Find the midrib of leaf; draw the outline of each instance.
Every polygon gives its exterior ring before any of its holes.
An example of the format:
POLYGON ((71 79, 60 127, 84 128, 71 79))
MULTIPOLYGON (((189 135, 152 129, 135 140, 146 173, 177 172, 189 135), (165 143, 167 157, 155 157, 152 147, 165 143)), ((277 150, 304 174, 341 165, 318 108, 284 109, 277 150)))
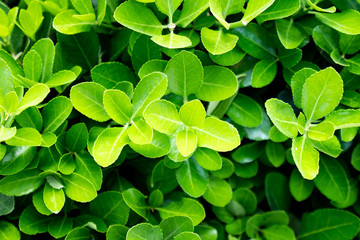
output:
POLYGON ((218 33, 217 39, 216 39, 214 47, 214 52, 216 52, 218 44, 219 44, 221 38, 222 32, 223 31, 219 30, 218 33))
POLYGON ((89 59, 85 53, 85 52, 80 43, 79 43, 77 38, 73 36, 72 35, 73 40, 81 53, 81 54, 89 68, 90 70, 92 67, 92 65, 89 59))
POLYGON ((149 141, 150 140, 138 127, 134 121, 133 125, 141 135, 142 136, 149 141))
POLYGON ((63 117, 66 112, 66 110, 63 111, 59 114, 57 116, 46 128, 45 127, 43 132, 47 132, 49 128, 51 128, 55 123, 55 121, 56 123, 58 119, 63 117))
POLYGON ((182 57, 183 74, 184 79, 182 80, 184 81, 183 85, 184 83, 183 87, 184 95, 183 97, 184 101, 187 101, 187 93, 186 95, 187 90, 186 87, 187 89, 187 84, 186 82, 187 78, 186 69, 186 65, 184 57, 182 57))
POLYGON ((164 240, 172 239, 173 238, 175 233, 180 229, 181 231, 182 226, 186 225, 186 224, 184 221, 182 224, 178 225, 176 225, 176 229, 175 227, 165 238, 164 236, 164 240))
POLYGON ((106 219, 119 205, 125 201, 123 200, 120 201, 115 204, 114 205, 107 213, 102 216, 103 219, 106 219))
POLYGON ((0 233, 3 237, 3 239, 10 240, 12 240, 6 236, 8 235, 5 235, 3 231, 0 231, 0 233))
POLYGON ((348 225, 352 225, 354 224, 353 222, 349 223, 350 222, 346 223, 339 224, 332 226, 328 227, 318 228, 317 229, 298 236, 298 239, 304 238, 315 234, 320 233, 324 231, 336 229, 340 227, 343 227, 348 225))
POLYGON ((291 19, 289 24, 288 25, 287 29, 286 30, 286 35, 285 36, 286 42, 289 42, 289 35, 291 27, 293 23, 293 20, 291 19))
POLYGON ((321 19, 325 19, 330 22, 334 25, 338 26, 340 29, 340 27, 351 31, 355 29, 347 27, 344 25, 342 25, 337 22, 338 21, 334 21, 331 19, 327 18, 327 16, 323 16, 320 14, 316 12, 314 14, 321 17, 319 18, 321 19))
MULTIPOLYGON (((124 132, 125 131, 127 130, 127 127, 123 127, 120 133, 117 137, 114 143, 111 148, 110 152, 107 156, 106 161, 108 163, 110 158, 112 157, 111 154, 112 156, 115 147, 118 143, 124 132)), ((95 144, 94 145, 95 147, 95 144)))
POLYGON ((129 116, 123 112, 121 108, 119 108, 119 106, 114 100, 112 96, 111 98, 110 98, 113 104, 113 106, 115 106, 118 111, 124 116, 128 119, 130 119, 131 116, 129 116))
POLYGON ((15 139, 17 141, 21 141, 26 143, 27 144, 31 144, 31 145, 35 143, 38 143, 36 142, 31 140, 25 139, 27 138, 23 138, 17 137, 16 135, 14 136, 10 139, 15 139))
POLYGON ((148 114, 150 116, 154 116, 160 119, 174 123, 180 125, 182 124, 182 122, 170 119, 171 118, 167 118, 161 115, 154 113, 148 114))
POLYGON ((92 176, 92 171, 89 169, 87 164, 85 164, 84 160, 81 158, 79 154, 76 154, 76 160, 80 160, 78 161, 81 162, 82 166, 86 169, 86 171, 92 179, 94 183, 95 181, 96 183, 96 181, 93 175, 92 176))
POLYGON ((211 157, 210 158, 208 154, 206 154, 206 152, 201 150, 201 148, 199 148, 199 151, 202 152, 203 155, 205 155, 208 161, 209 162, 213 162, 211 163, 216 164, 215 160, 214 162, 213 159, 211 157))
POLYGON ((57 235, 59 235, 64 226, 66 219, 66 217, 63 217, 60 225, 58 228, 57 235))
POLYGON ((322 96, 323 92, 324 93, 328 79, 330 72, 329 72, 326 77, 326 80, 323 87, 321 92, 316 100, 316 101, 314 105, 310 116, 308 120, 308 123, 311 123, 314 113, 315 115, 315 110, 317 107, 319 101, 322 96))
POLYGON ((276 64, 276 61, 272 61, 271 64, 267 65, 267 67, 260 73, 258 78, 261 78, 267 70, 275 64, 276 64))
POLYGON ((259 9, 255 11, 251 14, 246 17, 247 19, 251 18, 250 19, 255 17, 260 14, 260 13, 264 11, 269 7, 270 7, 275 0, 273 0, 272 3, 269 4, 269 3, 262 6, 263 7, 257 8, 259 9))
MULTIPOLYGON (((64 180, 77 187, 80 189, 84 190, 82 191, 89 193, 86 195, 93 195, 91 191, 90 191, 86 188, 85 188, 80 185, 79 185, 75 182, 71 181, 68 179, 63 178, 63 180, 64 180)), ((87 181, 87 183, 88 183, 94 187, 88 180, 86 180, 86 178, 82 177, 84 181, 85 180, 87 181)), ((80 175, 78 174, 78 176, 82 176, 80 175)))
POLYGON ((196 192, 195 189, 193 182, 192 174, 191 171, 190 162, 188 161, 187 160, 185 164, 187 165, 187 175, 192 191, 192 193, 195 193, 196 192))
POLYGON ((331 182, 335 185, 337 192, 338 190, 339 195, 342 195, 342 192, 339 186, 331 173, 331 172, 326 164, 323 164, 323 165, 325 169, 328 174, 328 177, 329 175, 331 182))
POLYGON ((206 2, 203 6, 199 7, 197 11, 191 11, 193 12, 186 17, 182 18, 180 18, 175 24, 177 25, 182 22, 191 18, 195 15, 199 13, 197 12, 202 12, 204 7, 206 9, 208 6, 208 2, 206 2))
POLYGON ((233 103, 235 107, 244 112, 251 118, 255 121, 257 121, 257 119, 251 114, 243 108, 239 106, 236 102, 232 102, 232 105, 233 103))
POLYGON ((227 143, 230 143, 231 145, 232 141, 228 141, 227 139, 220 136, 215 135, 211 133, 197 127, 192 127, 195 129, 201 132, 205 133, 205 134, 215 138, 223 141, 227 143))

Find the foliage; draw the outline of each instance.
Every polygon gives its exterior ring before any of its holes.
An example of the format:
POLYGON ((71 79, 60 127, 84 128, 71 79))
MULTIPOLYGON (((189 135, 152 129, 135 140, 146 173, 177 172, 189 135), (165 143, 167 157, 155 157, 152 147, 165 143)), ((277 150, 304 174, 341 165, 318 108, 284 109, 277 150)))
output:
POLYGON ((0 1, 0 217, 0 235, 7 239, 62 239, 155 240, 294 239, 359 239, 360 221, 359 181, 360 157, 359 129, 360 125, 360 12, 360 1, 355 0, 52 0, 0 1))

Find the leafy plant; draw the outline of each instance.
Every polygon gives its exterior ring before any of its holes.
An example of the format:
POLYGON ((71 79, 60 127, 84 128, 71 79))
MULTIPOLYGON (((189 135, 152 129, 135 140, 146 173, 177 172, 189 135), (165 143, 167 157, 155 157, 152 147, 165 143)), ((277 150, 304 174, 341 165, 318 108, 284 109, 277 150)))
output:
POLYGON ((10 239, 124 239, 128 240, 147 239, 202 240, 245 239, 353 239, 359 237, 360 226, 358 193, 360 105, 359 66, 360 2, 353 0, 239 0, 97 0, 23 0, 0 2, 0 214, 0 234, 10 239))

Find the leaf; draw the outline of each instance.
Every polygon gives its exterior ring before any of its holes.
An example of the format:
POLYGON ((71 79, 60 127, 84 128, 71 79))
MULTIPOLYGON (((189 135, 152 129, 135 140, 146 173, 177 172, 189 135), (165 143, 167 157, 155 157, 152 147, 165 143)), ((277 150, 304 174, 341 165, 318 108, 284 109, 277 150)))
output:
POLYGON ((69 116, 72 111, 73 107, 71 101, 67 98, 63 96, 58 96, 49 101, 46 105, 42 111, 42 115, 44 124, 44 127, 43 132, 55 132, 66 120, 69 116))
POLYGON ((330 7, 325 9, 326 8, 322 8, 318 6, 310 0, 307 0, 308 5, 315 10, 321 12, 333 13, 336 12, 336 7, 334 6, 330 7))
POLYGON ((44 192, 43 194, 44 202, 47 208, 52 212, 56 214, 60 212, 63 207, 65 203, 65 195, 63 189, 55 189, 50 186, 50 185, 46 183, 44 187, 44 192))
POLYGON ((100 0, 99 2, 98 0, 97 13, 97 20, 99 25, 101 25, 106 15, 107 5, 107 0, 100 0))
POLYGON ((68 84, 73 82, 77 77, 77 76, 73 71, 67 70, 61 70, 53 75, 49 80, 45 82, 46 85, 51 88, 60 86, 68 84))
POLYGON ((294 103, 297 107, 301 108, 302 104, 302 90, 306 80, 308 78, 312 75, 318 71, 316 71, 310 68, 303 68, 295 73, 292 77, 291 80, 291 87, 293 98, 294 103))
POLYGON ((180 108, 179 113, 181 121, 186 125, 191 127, 192 126, 200 126, 203 122, 204 121, 206 116, 206 112, 204 107, 201 102, 202 101, 197 100, 193 100, 188 102, 187 102, 180 108))
POLYGON ((186 129, 179 131, 176 136, 176 144, 179 151, 184 157, 187 157, 193 154, 193 153, 197 147, 197 137, 195 133, 191 130, 189 129, 186 129))
POLYGON ((146 220, 150 219, 149 218, 149 213, 148 208, 149 208, 145 200, 146 197, 138 190, 134 188, 132 188, 125 190, 123 193, 123 197, 126 204, 135 212, 146 220))
POLYGON ((294 169, 291 174, 289 182, 289 187, 291 195, 295 198, 295 200, 299 202, 302 201, 306 200, 312 193, 314 188, 314 184, 313 181, 310 181, 303 178, 299 172, 295 169, 294 169))
POLYGON ((294 14, 299 10, 301 5, 299 0, 276 0, 272 5, 259 15, 256 19, 260 23, 262 23, 266 21, 284 18, 288 17, 294 14))
POLYGON ((342 53, 345 54, 353 54, 359 51, 360 49, 360 47, 358 43, 359 39, 360 36, 356 35, 352 35, 340 34, 339 46, 342 53))
POLYGON ((199 240, 201 239, 198 234, 191 232, 183 232, 174 237, 174 240, 199 240))
POLYGON ((214 101, 221 101, 226 99, 234 95, 238 89, 238 82, 236 77, 234 73, 230 70, 224 67, 218 66, 206 66, 204 69, 204 77, 203 82, 199 89, 196 91, 196 95, 200 100, 209 101, 207 102, 214 101))
POLYGON ((181 198, 181 199, 173 202, 169 204, 164 207, 158 208, 157 209, 159 212, 162 220, 175 216, 184 216, 189 217, 192 221, 194 226, 196 226, 204 220, 205 216, 205 211, 203 207, 200 203, 195 200, 188 198, 181 198))
POLYGON ((224 207, 225 206, 231 201, 233 194, 231 187, 228 182, 222 179, 219 179, 215 177, 210 177, 209 182, 208 188, 207 189, 203 196, 205 200, 214 206, 220 207, 224 207))
POLYGON ((126 128, 118 127, 114 127, 112 128, 108 128, 101 132, 101 133, 97 138, 94 144, 93 149, 93 153, 95 160, 100 166, 105 167, 109 166, 115 162, 119 156, 124 146, 130 142, 127 133, 126 128))
POLYGON ((61 173, 65 175, 69 175, 69 174, 73 173, 76 167, 74 159, 74 157, 71 153, 67 153, 62 156, 61 157, 58 165, 58 169, 61 173))
POLYGON ((325 122, 321 122, 321 123, 311 127, 310 128, 308 132, 308 137, 314 140, 320 141, 324 141, 329 139, 333 136, 335 129, 334 124, 328 121, 323 121, 325 122))
POLYGON ((191 40, 188 37, 179 35, 172 32, 169 33, 171 34, 153 36, 151 39, 153 41, 159 45, 166 48, 173 49, 183 48, 190 47, 192 44, 191 40))
POLYGON ((198 127, 194 127, 195 132, 198 138, 198 147, 205 147, 213 149, 213 150, 223 152, 232 150, 237 147, 240 143, 240 138, 238 133, 235 127, 226 122, 220 120, 213 117, 209 117, 205 119, 202 125, 198 127))
POLYGON ((38 82, 40 79, 42 71, 42 60, 39 54, 34 50, 30 50, 25 56, 23 60, 23 66, 26 77, 33 81, 38 82))
POLYGON ((143 144, 147 144, 151 143, 153 136, 153 130, 150 125, 146 123, 144 119, 140 118, 132 123, 132 125, 128 128, 127 133, 129 138, 133 143, 142 145, 143 144))
POLYGON ((134 91, 132 102, 133 102, 133 112, 132 119, 139 116, 142 116, 145 109, 151 102, 160 99, 164 95, 167 88, 168 79, 166 75, 159 72, 155 72, 148 75, 141 80, 136 87, 134 91))
POLYGON ((100 190, 102 182, 102 172, 101 168, 94 160, 92 156, 87 153, 82 153, 80 154, 76 154, 75 157, 75 161, 76 167, 75 172, 84 177, 91 182, 94 186, 96 190, 100 190))
POLYGON ((17 131, 16 127, 8 128, 7 128, 3 126, 1 126, 0 129, 0 142, 8 140, 14 137, 17 131))
POLYGON ((224 66, 230 66, 234 65, 239 62, 244 58, 246 54, 237 46, 235 46, 232 50, 226 53, 218 55, 213 55, 210 53, 209 55, 212 61, 216 63, 217 64, 224 66))
POLYGON ((281 63, 285 68, 289 68, 293 67, 299 63, 302 57, 302 50, 298 49, 300 48, 290 49, 280 48, 279 51, 279 59, 281 63))
POLYGON ((135 151, 141 154, 146 157, 151 158, 158 158, 163 156, 169 153, 170 149, 170 141, 168 136, 164 134, 160 133, 155 130, 153 134, 153 137, 151 142, 152 143, 139 145, 132 142, 129 143, 129 146, 135 151))
POLYGON ((342 33, 350 35, 356 35, 360 34, 360 30, 357 27, 360 21, 360 13, 352 9, 348 9, 348 10, 338 13, 324 13, 314 12, 315 15, 317 19, 318 19, 325 24, 329 26, 342 33))
POLYGON ((196 5, 192 0, 184 0, 184 1, 180 17, 179 18, 175 24, 185 28, 186 27, 203 12, 209 7, 209 1, 207 0, 202 0, 196 1, 196 5))
MULTIPOLYGON (((8 64, 2 59, 0 59, 0 72, 2 76, 0 83, 1 83, 2 88, 1 88, 3 96, 9 92, 14 90, 14 86, 12 74, 12 71, 8 64)), ((14 68, 16 69, 19 66, 15 63, 13 67, 14 68)), ((0 52, 1 56, 8 53, 4 53, 0 52)), ((8 58, 6 55, 6 58, 8 58)), ((11 55, 10 58, 12 58, 11 55)))
POLYGON ((83 227, 75 227, 77 228, 73 228, 67 235, 65 239, 66 240, 86 240, 91 237, 91 229, 83 227))
POLYGON ((141 223, 134 226, 129 229, 126 235, 126 239, 129 240, 140 240, 144 239, 155 240, 162 240, 163 234, 159 226, 154 226, 148 223, 141 223))
POLYGON ((294 25, 293 20, 288 21, 284 19, 280 19, 275 21, 276 25, 276 28, 278 36, 283 46, 287 49, 293 49, 299 46, 301 43, 306 37, 306 35, 298 28, 294 25))
POLYGON ((64 11, 63 11, 56 15, 53 21, 53 25, 55 29, 59 32, 63 34, 71 35, 90 31, 92 27, 92 26, 96 24, 95 14, 94 13, 79 15, 79 13, 72 9, 64 11), (84 19, 78 18, 81 16, 86 16, 86 19, 84 19))
POLYGON ((3 103, 5 111, 6 111, 7 115, 14 114, 18 108, 19 103, 19 99, 18 96, 15 91, 10 91, 12 92, 7 93, 4 97, 3 103))
POLYGON ((271 164, 275 167, 280 167, 285 161, 285 149, 281 143, 275 143, 271 141, 267 141, 265 151, 266 151, 266 155, 271 164))
POLYGON ((263 60, 256 64, 252 73, 251 79, 251 83, 252 87, 257 88, 261 88, 270 84, 275 78, 277 71, 277 61, 263 60))
POLYGON ((116 224, 110 226, 109 227, 106 233, 106 239, 109 240, 125 240, 126 238, 126 234, 128 230, 128 227, 122 225, 116 224))
POLYGON ((266 101, 265 104, 267 114, 276 127, 284 134, 289 137, 292 138, 296 137, 298 133, 297 124, 297 120, 293 110, 291 106, 288 104, 280 100, 273 98, 266 101))
POLYGON ((339 141, 336 136, 332 136, 330 139, 323 141, 310 140, 312 145, 318 150, 326 154, 335 158, 339 156, 342 151, 342 149, 339 141))
POLYGON ((43 233, 47 232, 48 228, 49 219, 45 216, 38 213, 33 206, 32 207, 31 205, 26 208, 25 209, 21 214, 19 222, 19 227, 20 231, 26 234, 30 235, 34 235, 39 233, 43 233))
POLYGON ((242 24, 245 26, 251 21, 258 16, 268 8, 276 1, 274 0, 249 0, 244 15, 241 20, 242 24))
POLYGON ((87 144, 88 136, 88 131, 86 125, 83 123, 79 123, 74 125, 67 131, 66 136, 66 145, 68 149, 72 152, 79 152, 85 148, 87 144))
POLYGON ((109 120, 109 117, 105 110, 103 103, 103 96, 106 89, 99 84, 92 82, 83 82, 72 87, 70 93, 70 98, 73 105, 75 109, 84 115, 96 121, 103 122, 109 120))
POLYGON ((133 107, 129 98, 123 91, 113 89, 111 90, 107 90, 104 92, 103 101, 104 108, 106 112, 112 119, 118 123, 118 124, 123 125, 128 122, 129 122, 133 112, 133 107))
POLYGON ((265 182, 265 193, 267 201, 270 206, 271 210, 286 210, 289 208, 290 204, 290 200, 288 186, 287 178, 283 175, 281 173, 275 172, 271 172, 266 175, 265 182))
POLYGON ((180 119, 180 117, 174 104, 166 100, 158 100, 150 103, 146 108, 143 115, 147 123, 153 128, 158 131, 169 135, 175 132, 178 128, 182 126, 183 124, 180 119))
POLYGON ((96 198, 97 194, 96 190, 93 184, 88 180, 84 177, 75 172, 69 175, 63 175, 62 177, 62 181, 65 187, 64 189, 65 191, 66 196, 75 201, 84 203, 85 202, 89 202, 96 198))
POLYGON ((233 201, 235 201, 241 205, 245 211, 246 214, 252 214, 256 211, 257 205, 257 200, 256 196, 251 190, 243 188, 239 188, 235 190, 233 194, 233 201))
POLYGON ((295 240, 295 234, 293 230, 289 227, 285 225, 273 225, 261 230, 265 238, 265 239, 270 240, 284 239, 295 240))
POLYGON ((340 210, 334 209, 321 209, 313 212, 307 215, 302 219, 301 224, 302 225, 300 233, 298 237, 299 240, 322 239, 328 237, 335 240, 349 240, 356 236, 359 230, 359 218, 351 213, 347 211, 340 210))
POLYGON ((194 158, 195 158, 197 163, 202 167, 207 170, 213 171, 220 170, 222 166, 223 161, 219 153, 213 150, 205 148, 197 148, 197 149, 194 154, 194 158))
POLYGON ((165 68, 167 64, 167 61, 163 60, 156 59, 152 59, 143 64, 138 73, 138 74, 141 80, 142 79, 147 75, 154 72, 164 72, 165 68))
POLYGON ((43 38, 36 42, 31 49, 37 52, 41 58, 42 62, 42 70, 40 82, 43 83, 52 77, 53 64, 55 51, 54 44, 50 38, 43 38))
POLYGON ((0 192, 3 194, 10 196, 21 196, 29 194, 34 191, 41 186, 44 181, 43 177, 39 177, 40 171, 41 170, 35 169, 31 169, 29 170, 24 170, 15 174, 11 175, 5 177, 0 180, 0 192))
POLYGON ((312 35, 315 42, 317 46, 318 46, 322 49, 327 53, 329 54, 334 51, 334 50, 339 48, 339 34, 333 29, 325 25, 319 25, 314 28, 313 31, 312 35))
POLYGON ((159 226, 161 229, 163 233, 163 239, 173 239, 179 234, 186 231, 191 232, 194 230, 193 224, 190 218, 183 216, 176 216, 165 219, 161 222, 159 226))
POLYGON ((7 146, 6 153, 0 162, 0 174, 5 175, 11 175, 17 173, 21 171, 30 164, 30 163, 34 158, 37 152, 36 147, 20 146, 11 147, 7 146))
POLYGON ((124 201, 122 194, 119 192, 112 191, 108 191, 100 194, 90 203, 90 213, 101 218, 108 225, 119 224, 124 225, 127 223, 129 215, 129 208, 124 201))
POLYGON ((203 70, 202 65, 199 59, 193 54, 186 51, 182 51, 171 58, 167 65, 165 69, 165 73, 168 77, 168 87, 170 91, 186 99, 189 94, 195 93, 201 85, 203 80, 203 70))
POLYGON ((328 116, 326 116, 325 120, 332 122, 335 126, 335 130, 339 129, 355 127, 360 127, 360 110, 351 109, 348 109, 344 110, 339 110, 331 112, 328 116))
POLYGON ((146 63, 148 61, 154 59, 160 59, 162 58, 161 47, 158 45, 147 36, 145 35, 141 35, 135 38, 134 37, 135 44, 132 44, 133 46, 131 54, 131 59, 133 68, 135 72, 138 72, 142 65, 146 63))
POLYGON ((40 83, 33 86, 26 92, 24 96, 21 100, 17 109, 16 113, 17 115, 21 113, 24 110, 32 106, 35 106, 42 102, 49 93, 50 91, 50 89, 44 84, 43 84, 40 83))
POLYGON ((209 181, 209 177, 207 172, 201 167, 200 167, 194 159, 190 158, 190 159, 184 161, 184 163, 181 167, 177 169, 176 173, 176 177, 179 184, 184 191, 185 192, 189 195, 195 198, 202 196, 205 192, 207 188, 209 181))
MULTIPOLYGON (((222 164, 221 169, 214 171, 212 171, 212 175, 218 178, 220 178, 224 179, 230 177, 234 172, 234 165, 232 161, 228 159, 223 157, 222 160, 222 164)), ((196 156, 195 157, 196 159, 196 156)))
POLYGON ((71 2, 74 8, 81 14, 95 13, 94 12, 94 11, 91 0, 85 0, 79 1, 75 0, 71 0, 71 2))
POLYGON ((321 193, 329 199, 340 203, 344 202, 349 198, 350 190, 350 185, 349 180, 345 171, 341 164, 335 159, 327 157, 328 158, 322 158, 320 162, 320 170, 318 176, 314 180, 315 185, 321 193))
POLYGON ((29 107, 20 114, 16 116, 15 121, 22 127, 30 127, 34 128, 39 131, 41 131, 43 126, 43 120, 40 112, 38 108, 36 107, 29 107))
POLYGON ((229 0, 231 1, 223 0, 210 0, 210 8, 211 12, 216 19, 227 29, 231 28, 230 27, 230 25, 226 20, 227 15, 235 14, 241 11, 243 7, 245 1, 241 0, 242 1, 237 1, 229 0))
POLYGON ((305 136, 300 136, 302 137, 297 137, 293 139, 291 151, 295 163, 302 176, 306 179, 311 180, 315 178, 318 173, 319 169, 319 154, 317 150, 313 147, 311 143, 305 136))
POLYGON ((14 225, 10 223, 5 221, 1 221, 0 224, 0 235, 4 237, 4 240, 20 240, 21 238, 20 232, 19 231, 14 225))
POLYGON ((153 12, 142 4, 135 1, 126 1, 116 8, 114 15, 114 18, 121 24, 133 30, 150 36, 161 35, 163 28, 164 28, 159 21, 153 12))
POLYGON ((36 129, 32 128, 21 128, 17 130, 15 136, 8 140, 6 140, 6 144, 13 146, 40 146, 41 142, 42 139, 40 134, 36 129))
POLYGON ((238 38, 238 36, 228 33, 226 33, 221 30, 212 30, 205 27, 201 29, 201 40, 203 44, 207 51, 214 55, 218 55, 223 54, 232 50, 236 45, 238 38))
POLYGON ((304 85, 303 90, 302 103, 302 107, 307 118, 309 122, 320 118, 325 116, 331 112, 339 103, 342 97, 343 91, 343 82, 339 74, 333 68, 329 67, 314 74, 307 78, 304 85))
POLYGON ((54 218, 49 224, 48 226, 48 230, 49 234, 56 238, 60 238, 63 237, 69 233, 73 228, 73 220, 67 217, 61 217, 59 216, 58 218, 54 218))
MULTIPOLYGON (((9 196, 2 194, 0 194, 0 216, 2 216, 10 214, 14 209, 15 205, 15 201, 14 196, 9 196)), ((1 230, 1 226, 0 228, 1 230)))

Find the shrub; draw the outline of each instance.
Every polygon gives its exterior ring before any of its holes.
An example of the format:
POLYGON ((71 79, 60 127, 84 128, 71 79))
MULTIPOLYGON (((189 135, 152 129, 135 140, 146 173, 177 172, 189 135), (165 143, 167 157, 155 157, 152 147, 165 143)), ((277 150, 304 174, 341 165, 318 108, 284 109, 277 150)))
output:
POLYGON ((19 1, 0 1, 0 143, 0 233, 6 240, 59 238, 66 239, 150 240, 295 239, 307 240, 316 239, 351 240, 359 234, 358 172, 360 167, 359 127, 360 123, 360 43, 360 3, 354 0, 166 0, 70 0, 25 0, 19 1))

